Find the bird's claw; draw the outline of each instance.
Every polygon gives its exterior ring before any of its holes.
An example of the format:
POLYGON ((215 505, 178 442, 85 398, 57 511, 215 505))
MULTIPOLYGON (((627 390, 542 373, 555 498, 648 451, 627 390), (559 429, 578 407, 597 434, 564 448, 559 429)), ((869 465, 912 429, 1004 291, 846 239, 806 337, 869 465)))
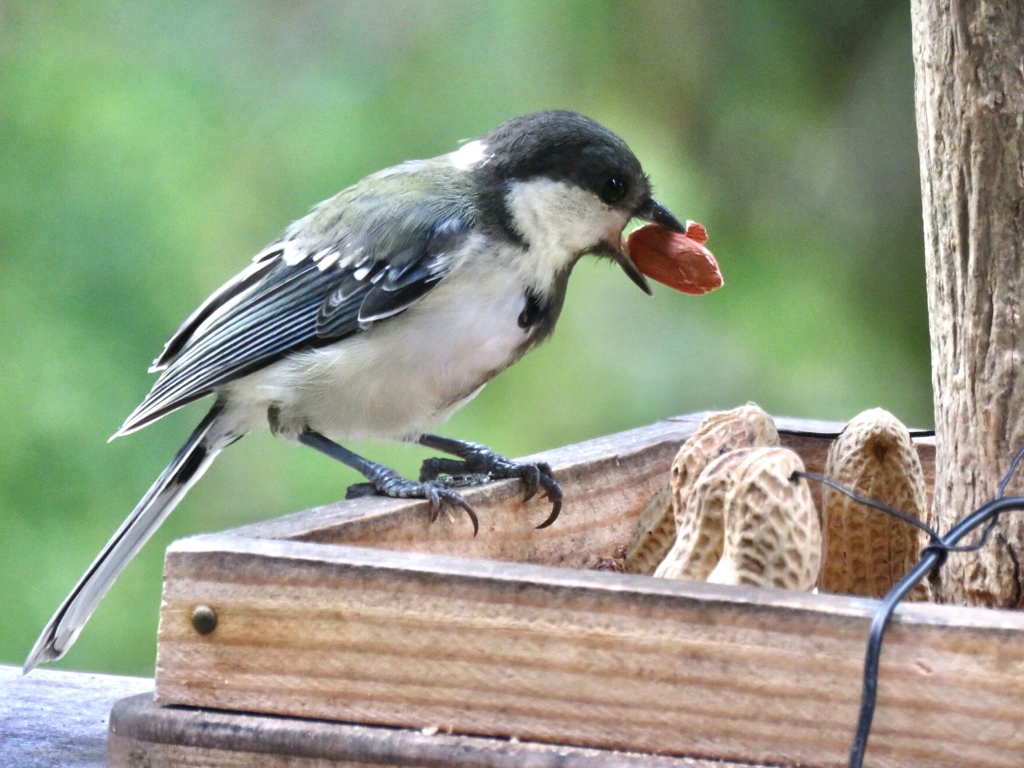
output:
POLYGON ((540 529, 546 528, 555 522, 559 515, 562 507, 564 496, 561 486, 554 477, 550 466, 546 463, 541 463, 537 466, 540 470, 539 475, 539 481, 544 490, 546 496, 552 504, 552 509, 547 519, 536 528, 540 529))
POLYGON ((484 446, 475 446, 459 459, 441 458, 431 458, 424 461, 420 471, 420 482, 442 482, 446 487, 475 485, 488 480, 505 479, 520 479, 524 486, 524 501, 530 501, 541 489, 552 504, 552 509, 547 519, 536 528, 545 528, 554 523, 560 513, 564 496, 563 492, 547 462, 525 463, 517 462, 499 455, 484 446))
POLYGON ((545 496, 552 504, 552 509, 547 519, 536 527, 542 529, 552 525, 560 514, 564 496, 561 486, 555 478, 548 462, 527 463, 517 462, 486 451, 489 456, 483 454, 480 458, 482 463, 489 465, 488 472, 492 478, 518 478, 524 483, 524 500, 529 502, 541 489, 545 496))
POLYGON ((354 484, 347 488, 346 499, 358 498, 375 495, 382 495, 393 498, 421 498, 428 502, 430 509, 430 521, 435 523, 443 507, 459 508, 466 512, 472 524, 474 537, 479 533, 479 519, 474 509, 460 493, 443 480, 410 481, 398 475, 389 473, 376 478, 370 482, 354 484))
POLYGON ((535 496, 540 487, 541 479, 541 468, 537 465, 529 464, 521 465, 521 472, 520 477, 524 486, 524 501, 529 501, 535 496))
POLYGON ((432 523, 436 521, 443 506, 447 505, 453 508, 461 508, 469 517, 473 526, 473 534, 475 538, 479 531, 479 519, 474 509, 463 497, 460 493, 435 480, 420 484, 425 490, 425 497, 429 502, 431 510, 430 519, 432 523))

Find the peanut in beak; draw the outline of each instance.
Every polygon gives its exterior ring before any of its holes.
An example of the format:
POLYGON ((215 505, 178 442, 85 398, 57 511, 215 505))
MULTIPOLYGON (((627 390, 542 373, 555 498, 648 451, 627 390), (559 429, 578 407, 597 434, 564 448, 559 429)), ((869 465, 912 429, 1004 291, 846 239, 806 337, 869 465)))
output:
POLYGON ((705 228, 696 222, 687 222, 686 233, 677 232, 657 224, 647 224, 633 231, 626 240, 624 249, 642 274, 667 286, 685 293, 699 295, 715 290, 723 285, 724 281, 715 257, 705 246, 707 235, 705 228))

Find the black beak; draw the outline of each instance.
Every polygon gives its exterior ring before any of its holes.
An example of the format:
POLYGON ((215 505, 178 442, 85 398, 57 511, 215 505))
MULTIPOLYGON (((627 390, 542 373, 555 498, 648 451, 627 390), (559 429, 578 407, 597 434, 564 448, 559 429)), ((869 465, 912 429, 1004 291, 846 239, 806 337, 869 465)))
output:
POLYGON ((646 201, 638 208, 635 214, 636 217, 661 226, 676 232, 685 234, 686 228, 668 209, 649 196, 646 201))
POLYGON ((602 243, 601 246, 594 251, 595 254, 605 256, 617 263, 626 275, 643 291, 648 295, 653 295, 651 288, 645 277, 637 268, 631 259, 621 248, 609 243, 602 243))
MULTIPOLYGON (((634 216, 673 231, 685 234, 686 228, 668 209, 649 196, 635 211, 634 216)), ((649 295, 653 293, 646 278, 638 269, 630 257, 620 249, 609 246, 604 254, 610 257, 618 264, 629 278, 642 290, 649 295)))
POLYGON ((648 295, 654 295, 651 288, 645 277, 637 268, 628 255, 620 251, 616 251, 612 257, 628 277, 643 291, 648 295))

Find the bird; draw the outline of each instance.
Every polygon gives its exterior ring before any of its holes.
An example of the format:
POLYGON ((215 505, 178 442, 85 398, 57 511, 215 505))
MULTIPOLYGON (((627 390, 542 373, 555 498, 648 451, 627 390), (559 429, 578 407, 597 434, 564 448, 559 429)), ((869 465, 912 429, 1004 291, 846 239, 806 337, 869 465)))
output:
POLYGON ((488 382, 550 336, 562 309, 572 268, 586 254, 612 260, 648 295, 651 287, 623 248, 623 229, 635 218, 681 234, 686 227, 653 197, 651 184, 638 159, 620 137, 597 122, 574 112, 553 110, 512 117, 484 135, 434 159, 410 160, 370 175, 311 209, 193 311, 173 334, 149 370, 160 373, 151 390, 111 439, 132 433, 191 402, 212 396, 212 407, 52 616, 24 663, 24 672, 65 655, 116 578, 220 452, 252 430, 263 428, 328 455, 362 474, 367 482, 349 491, 428 500, 433 519, 443 507, 466 511, 477 530, 477 516, 458 490, 461 478, 520 478, 527 499, 541 490, 553 506, 543 528, 558 517, 564 495, 548 464, 511 461, 483 445, 430 433, 474 397, 488 382), (342 442, 367 438, 409 441, 455 458, 426 459, 419 479, 411 480, 342 446, 342 442))

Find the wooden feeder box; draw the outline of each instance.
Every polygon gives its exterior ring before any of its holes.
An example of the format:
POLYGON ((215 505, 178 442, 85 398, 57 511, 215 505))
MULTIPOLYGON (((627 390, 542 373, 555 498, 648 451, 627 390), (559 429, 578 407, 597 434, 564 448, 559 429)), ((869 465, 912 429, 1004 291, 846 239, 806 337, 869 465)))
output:
MULTIPOLYGON (((635 520, 666 475, 676 451, 706 414, 695 414, 544 453, 565 488, 565 507, 553 527, 536 530, 551 508, 543 497, 524 503, 519 482, 505 481, 465 492, 481 518, 477 537, 464 513, 429 524, 427 504, 371 498, 347 501, 222 533, 181 540, 167 550, 154 694, 122 700, 111 713, 108 766, 310 766, 612 766, 845 765, 859 707, 866 638, 877 600, 714 585, 595 570, 628 540, 635 520)), ((885 638, 875 719, 865 763, 871 766, 1018 766, 1024 764, 1024 615, 1016 612, 903 603, 885 638)), ((809 471, 821 471, 829 442, 842 425, 777 418, 782 441, 802 455, 809 471)), ((930 485, 934 466, 934 444, 924 439, 917 444, 930 485)))

